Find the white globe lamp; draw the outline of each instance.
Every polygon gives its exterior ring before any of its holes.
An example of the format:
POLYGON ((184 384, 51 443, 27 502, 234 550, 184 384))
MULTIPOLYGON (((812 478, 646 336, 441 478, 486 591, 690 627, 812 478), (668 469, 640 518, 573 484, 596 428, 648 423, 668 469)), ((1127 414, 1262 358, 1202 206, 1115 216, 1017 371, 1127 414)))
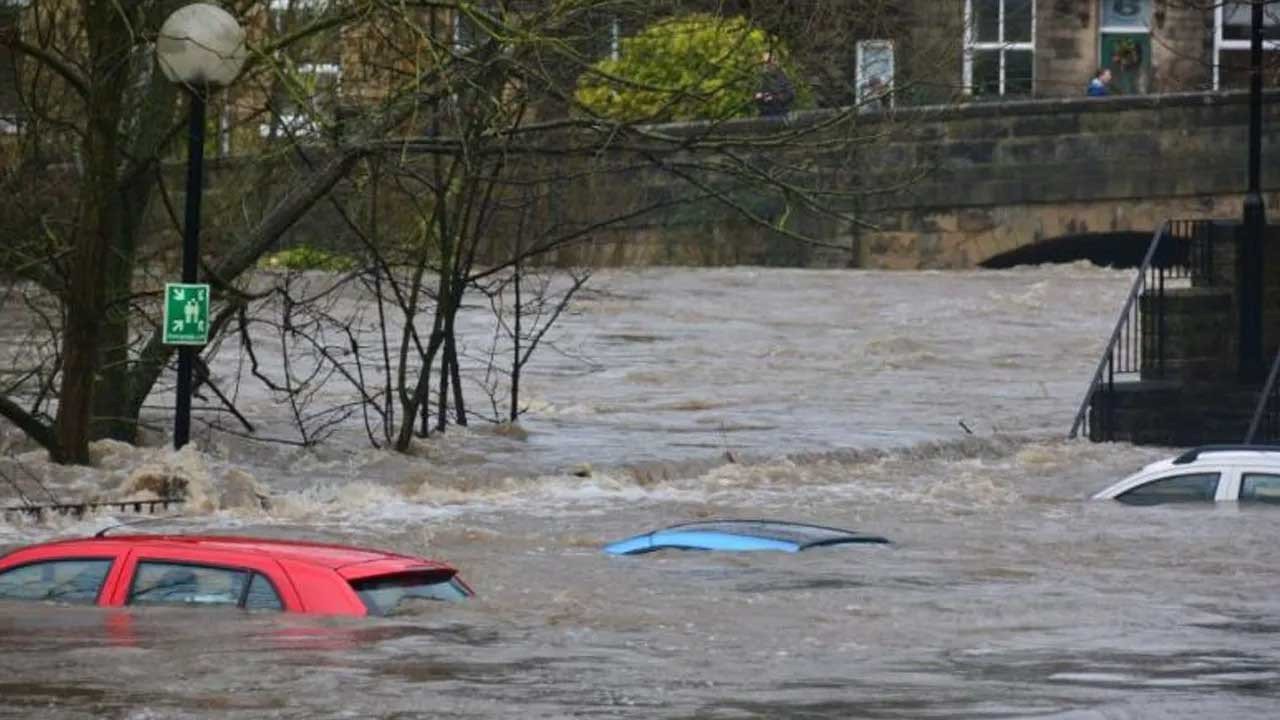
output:
POLYGON ((161 69, 170 81, 194 86, 213 85, 227 85, 237 77, 246 59, 245 32, 232 15, 217 6, 203 3, 197 3, 180 8, 168 17, 160 29, 156 42, 156 53, 161 69))

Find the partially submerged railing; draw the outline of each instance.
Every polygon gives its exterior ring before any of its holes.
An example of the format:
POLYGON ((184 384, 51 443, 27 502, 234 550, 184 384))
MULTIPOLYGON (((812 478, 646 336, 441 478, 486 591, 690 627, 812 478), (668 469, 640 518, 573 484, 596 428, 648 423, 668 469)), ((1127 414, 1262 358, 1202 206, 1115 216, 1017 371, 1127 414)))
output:
POLYGON ((1268 376, 1260 394, 1250 425, 1244 440, 1245 444, 1273 444, 1280 443, 1280 387, 1277 383, 1277 375, 1280 375, 1280 350, 1278 350, 1273 361, 1268 376))
POLYGON ((154 514, 159 511, 182 505, 183 500, 178 498, 161 498, 157 499, 63 503, 27 504, 0 508, 0 512, 7 518, 25 516, 35 519, 41 519, 53 515, 71 516, 79 518, 98 510, 154 514))
POLYGON ((1114 419, 1117 376, 1129 375, 1144 379, 1164 378, 1166 357, 1165 296, 1167 281, 1186 279, 1197 285, 1211 285, 1213 281, 1213 255, 1209 237, 1211 221, 1199 220, 1166 221, 1156 230, 1123 306, 1119 317, 1075 417, 1069 436, 1074 439, 1083 430, 1092 441, 1108 441, 1114 439, 1114 419), (1151 317, 1144 319, 1141 314, 1143 304, 1151 317))

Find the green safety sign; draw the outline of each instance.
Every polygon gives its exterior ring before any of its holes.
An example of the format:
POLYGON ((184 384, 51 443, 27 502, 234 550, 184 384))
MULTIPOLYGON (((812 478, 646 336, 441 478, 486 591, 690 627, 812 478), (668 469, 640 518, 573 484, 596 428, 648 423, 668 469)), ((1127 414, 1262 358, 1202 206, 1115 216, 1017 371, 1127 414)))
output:
POLYGON ((163 319, 163 343, 171 345, 203 345, 207 343, 209 327, 209 284, 200 284, 166 283, 163 319))

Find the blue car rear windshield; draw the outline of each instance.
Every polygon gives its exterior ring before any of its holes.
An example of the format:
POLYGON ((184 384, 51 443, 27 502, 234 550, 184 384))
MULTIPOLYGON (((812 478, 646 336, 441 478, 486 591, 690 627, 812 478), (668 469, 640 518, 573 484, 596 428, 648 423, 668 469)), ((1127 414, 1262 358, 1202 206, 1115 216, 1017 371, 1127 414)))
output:
POLYGON ((450 573, 428 573, 406 574, 368 578, 352 582, 352 586, 370 615, 385 616, 404 609, 416 600, 451 601, 464 600, 472 595, 465 586, 450 573))
POLYGON ((802 547, 857 539, 857 534, 842 529, 796 523, 788 523, 773 521, 740 520, 685 523, 668 528, 664 532, 676 531, 689 532, 711 532, 771 539, 792 543, 802 547))

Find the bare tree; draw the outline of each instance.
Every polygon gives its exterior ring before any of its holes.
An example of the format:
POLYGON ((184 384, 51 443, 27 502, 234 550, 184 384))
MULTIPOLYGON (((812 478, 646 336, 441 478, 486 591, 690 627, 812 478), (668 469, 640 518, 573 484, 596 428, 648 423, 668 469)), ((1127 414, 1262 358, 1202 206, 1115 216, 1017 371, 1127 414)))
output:
MULTIPOLYGON (((911 20, 886 0, 710 3, 672 0, 426 1, 353 0, 289 5, 283 21, 247 0, 233 10, 259 37, 243 77, 211 106, 226 106, 213 137, 237 150, 211 203, 203 270, 216 290, 218 329, 237 338, 205 353, 239 352, 250 378, 287 401, 302 445, 314 443, 358 412, 372 442, 406 450, 416 435, 468 422, 466 352, 458 318, 471 292, 487 299, 510 355, 508 420, 520 416, 519 374, 586 278, 574 273, 558 295, 538 272, 584 245, 642 218, 696 208, 725 213, 784 240, 836 252, 848 252, 861 198, 909 184, 926 169, 909 162, 869 183, 858 165, 863 150, 904 131, 905 120, 866 122, 846 74, 813 70, 851 27, 873 35, 911 20), (780 123, 724 119, 668 125, 599 117, 575 101, 575 85, 625 32, 691 9, 747 18, 793 48, 823 84, 823 98, 852 104, 780 123), (288 276, 267 280, 253 269, 301 219, 319 211, 358 266, 319 290, 288 276), (342 70, 344 103, 330 102, 314 52, 339 44, 360 63, 342 70), (262 363, 258 354, 269 344, 278 349, 279 365, 262 363), (365 300, 333 304, 334 297, 359 292, 365 300), (322 388, 347 387, 345 401, 322 388)), ((21 59, 19 78, 27 103, 20 151, 3 169, 21 201, 0 213, 0 222, 18 241, 0 254, 0 271, 45 309, 40 331, 58 335, 26 372, 15 355, 0 412, 61 462, 87 462, 89 441, 100 436, 134 440, 143 404, 171 359, 156 323, 158 282, 174 259, 159 248, 180 234, 165 159, 177 156, 182 94, 154 71, 149 41, 173 4, 152 0, 73 5, 33 0, 20 30, 4 38, 21 59), (24 188, 58 189, 47 197, 24 188)), ((244 433, 254 423, 235 410, 235 393, 205 371, 204 386, 244 433)), ((688 100, 691 86, 655 86, 648 89, 688 100)), ((480 384, 496 397, 492 374, 480 384)), ((912 89, 905 76, 893 92, 912 89)))

